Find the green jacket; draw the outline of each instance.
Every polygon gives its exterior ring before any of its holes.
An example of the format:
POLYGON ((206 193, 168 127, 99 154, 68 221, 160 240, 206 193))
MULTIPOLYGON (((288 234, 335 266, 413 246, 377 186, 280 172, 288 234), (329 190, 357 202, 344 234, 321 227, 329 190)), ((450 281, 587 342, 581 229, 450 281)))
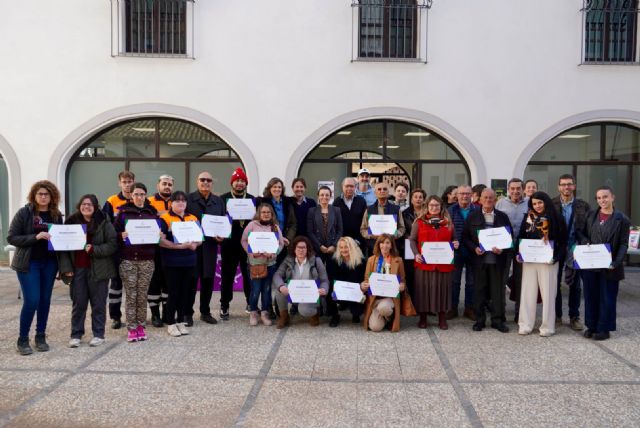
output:
MULTIPOLYGON (((113 256, 117 249, 117 234, 112 224, 102 217, 92 237, 92 241, 93 251, 90 256, 91 262, 89 270, 89 280, 93 282, 112 278, 116 276, 116 270, 113 256)), ((61 252, 59 258, 59 270, 61 274, 75 271, 74 260, 75 260, 74 251, 61 252)), ((73 216, 65 223, 70 224, 76 223, 73 216)))

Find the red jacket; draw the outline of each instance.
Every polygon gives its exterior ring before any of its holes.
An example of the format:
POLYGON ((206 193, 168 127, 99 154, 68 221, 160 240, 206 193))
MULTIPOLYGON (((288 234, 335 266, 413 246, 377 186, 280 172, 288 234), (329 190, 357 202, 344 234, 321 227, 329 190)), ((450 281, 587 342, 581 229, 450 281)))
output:
MULTIPOLYGON (((417 248, 419 252, 424 242, 452 242, 454 237, 453 226, 454 225, 450 224, 448 226, 436 228, 432 225, 426 222, 422 218, 417 220, 416 220, 413 227, 417 227, 417 248)), ((441 265, 418 263, 417 260, 414 264, 414 268, 426 271, 451 272, 455 269, 454 264, 446 265, 441 265)))

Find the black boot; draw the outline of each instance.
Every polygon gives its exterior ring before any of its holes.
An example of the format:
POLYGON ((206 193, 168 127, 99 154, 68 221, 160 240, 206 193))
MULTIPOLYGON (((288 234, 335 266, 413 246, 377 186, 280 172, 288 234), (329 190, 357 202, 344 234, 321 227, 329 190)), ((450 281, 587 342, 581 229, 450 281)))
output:
POLYGON ((161 318, 160 315, 160 307, 158 306, 152 306, 151 309, 152 318, 151 316, 152 324, 152 325, 157 328, 163 327, 163 323, 161 318))
POLYGON ((339 324, 341 318, 339 313, 336 312, 336 313, 331 316, 331 319, 329 325, 331 327, 337 327, 339 324))
POLYGON ((37 351, 40 352, 46 352, 50 350, 49 346, 46 341, 46 338, 45 333, 36 333, 35 338, 35 346, 37 351))
POLYGON ((19 337, 17 343, 17 350, 20 355, 30 355, 34 352, 30 345, 28 337, 19 337))

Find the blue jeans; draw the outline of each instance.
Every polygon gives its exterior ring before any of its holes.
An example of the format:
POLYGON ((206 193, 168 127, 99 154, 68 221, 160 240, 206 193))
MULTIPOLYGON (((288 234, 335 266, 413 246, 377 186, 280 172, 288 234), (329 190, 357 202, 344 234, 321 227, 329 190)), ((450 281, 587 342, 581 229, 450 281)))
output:
POLYGON ((457 311, 460 298, 462 273, 464 267, 465 269, 465 308, 473 308, 474 286, 473 266, 472 264, 471 257, 466 257, 456 258, 455 263, 455 269, 452 275, 452 309, 457 311))
POLYGON ((569 262, 565 263, 565 260, 560 260, 559 264, 557 282, 556 309, 556 318, 562 318, 562 306, 561 283, 563 270, 565 275, 565 283, 569 286, 568 306, 570 318, 579 318, 579 311, 581 299, 581 272, 583 271, 573 269, 569 262))
POLYGON ((21 287, 23 299, 23 304, 20 316, 20 337, 28 337, 31 326, 34 316, 37 312, 36 334, 45 334, 50 307, 52 293, 54 282, 58 268, 57 259, 51 258, 52 259, 30 261, 28 272, 18 272, 17 275, 21 287))
POLYGON ((606 280, 606 271, 600 270, 583 270, 582 274, 584 282, 585 322, 588 329, 594 332, 604 333, 616 330, 616 307, 619 285, 619 281, 606 280))
POLYGON ((271 288, 272 279, 277 267, 274 265, 268 267, 266 278, 255 279, 251 279, 251 290, 249 298, 249 306, 251 311, 258 311, 258 301, 261 297, 261 309, 268 312, 272 303, 271 288))

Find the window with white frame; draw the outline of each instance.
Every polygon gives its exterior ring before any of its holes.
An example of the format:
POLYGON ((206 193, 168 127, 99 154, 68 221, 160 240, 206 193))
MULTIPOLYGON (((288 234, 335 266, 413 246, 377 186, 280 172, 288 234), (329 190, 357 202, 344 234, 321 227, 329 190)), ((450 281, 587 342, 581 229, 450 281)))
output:
POLYGON ((112 0, 112 56, 144 56, 193 58, 193 41, 194 29, 193 24, 194 0, 112 0))

